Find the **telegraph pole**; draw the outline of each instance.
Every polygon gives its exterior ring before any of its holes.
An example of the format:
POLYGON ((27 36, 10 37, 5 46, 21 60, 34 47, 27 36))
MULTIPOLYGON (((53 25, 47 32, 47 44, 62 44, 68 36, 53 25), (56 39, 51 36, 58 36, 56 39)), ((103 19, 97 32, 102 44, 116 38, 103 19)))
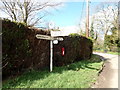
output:
POLYGON ((86 9, 86 36, 88 39, 89 35, 89 0, 87 0, 86 9))

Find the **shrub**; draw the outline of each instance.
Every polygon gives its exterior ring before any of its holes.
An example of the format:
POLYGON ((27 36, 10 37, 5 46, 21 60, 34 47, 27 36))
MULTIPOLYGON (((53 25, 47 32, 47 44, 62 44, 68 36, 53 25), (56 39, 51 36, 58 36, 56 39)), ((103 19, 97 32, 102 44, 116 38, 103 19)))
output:
POLYGON ((2 21, 2 48, 3 54, 2 52, 3 67, 4 67, 3 70, 3 74, 4 76, 13 73, 12 71, 11 73, 11 70, 18 71, 22 68, 20 67, 24 61, 24 60, 29 53, 29 40, 28 42, 26 32, 27 28, 21 23, 13 22, 9 21, 11 20, 5 19, 3 20, 2 21))
POLYGON ((68 36, 73 37, 81 36, 77 33, 72 33, 68 36))

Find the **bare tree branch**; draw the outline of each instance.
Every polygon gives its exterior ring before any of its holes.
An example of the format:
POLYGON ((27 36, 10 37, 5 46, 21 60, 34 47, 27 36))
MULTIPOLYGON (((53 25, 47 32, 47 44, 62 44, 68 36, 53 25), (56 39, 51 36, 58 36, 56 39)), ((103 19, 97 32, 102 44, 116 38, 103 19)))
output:
POLYGON ((15 21, 22 22, 26 24, 27 25, 29 25, 31 22, 28 21, 33 18, 30 17, 34 17, 34 23, 32 25, 35 23, 36 23, 42 19, 43 17, 42 15, 37 16, 38 11, 41 15, 43 13, 43 11, 47 12, 46 9, 50 7, 57 10, 56 7, 57 7, 63 3, 53 3, 48 0, 49 1, 43 2, 32 2, 32 0, 23 0, 23 2, 21 2, 18 0, 14 1, 16 0, 10 0, 10 2, 7 2, 7 0, 1 0, 2 3, 4 8, 0 8, 1 10, 11 17, 12 20, 15 21))

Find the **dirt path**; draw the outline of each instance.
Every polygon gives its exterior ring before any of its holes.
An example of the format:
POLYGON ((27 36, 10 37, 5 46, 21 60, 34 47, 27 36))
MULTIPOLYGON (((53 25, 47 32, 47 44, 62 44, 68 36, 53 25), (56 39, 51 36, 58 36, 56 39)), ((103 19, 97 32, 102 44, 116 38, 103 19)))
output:
POLYGON ((105 65, 102 72, 100 74, 98 80, 92 88, 118 88, 118 64, 120 61, 118 63, 118 55, 114 55, 102 53, 96 53, 96 52, 93 54, 97 54, 105 58, 106 59, 105 64, 105 65))

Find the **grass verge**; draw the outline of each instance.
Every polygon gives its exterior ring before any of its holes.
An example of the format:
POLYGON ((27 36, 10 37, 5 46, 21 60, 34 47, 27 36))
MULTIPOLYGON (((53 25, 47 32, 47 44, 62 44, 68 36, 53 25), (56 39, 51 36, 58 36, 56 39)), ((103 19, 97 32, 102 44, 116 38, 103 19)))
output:
MULTIPOLYGON (((111 54, 116 55, 120 55, 120 52, 115 52, 107 51, 106 53, 111 54)), ((105 50, 95 50, 93 51, 98 52, 104 53, 106 52, 103 51, 105 50)))
POLYGON ((110 54, 116 55, 120 55, 120 52, 107 52, 110 54))
POLYGON ((54 67, 54 68, 53 72, 49 72, 48 70, 44 71, 36 71, 26 72, 22 75, 12 80, 9 80, 3 84, 3 88, 90 88, 92 84, 93 83, 95 82, 98 76, 98 72, 99 72, 101 68, 103 63, 100 59, 98 55, 92 55, 92 58, 88 60, 85 60, 73 63, 69 65, 60 67, 54 67))

